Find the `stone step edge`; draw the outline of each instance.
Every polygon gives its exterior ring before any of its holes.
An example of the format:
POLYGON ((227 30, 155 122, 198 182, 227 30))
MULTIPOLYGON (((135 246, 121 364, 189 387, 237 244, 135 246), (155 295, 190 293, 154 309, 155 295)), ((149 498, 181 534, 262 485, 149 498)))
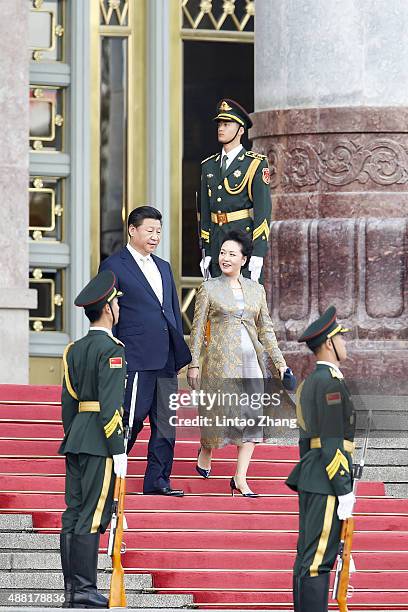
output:
POLYGON ((33 529, 33 525, 32 514, 28 512, 24 512, 12 515, 13 514, 2 512, 4 513, 0 513, 0 532, 13 532, 30 533, 33 529))
MULTIPOLYGON (((135 603, 138 610, 146 609, 150 611, 155 610, 162 611, 164 608, 166 611, 173 610, 175 612, 181 608, 185 609, 197 608, 193 601, 192 595, 180 594, 129 593, 128 594, 128 602, 132 604, 132 608, 126 609, 135 609, 135 603), (136 605, 141 603, 140 607, 136 605)), ((37 605, 27 606, 22 606, 17 603, 15 605, 11 605, 4 606, 0 605, 0 610, 4 611, 11 610, 15 611, 19 610, 23 611, 32 610, 40 612, 42 610, 61 610, 61 605, 57 608, 52 605, 45 605, 41 607, 37 605)), ((107 596, 108 592, 105 590, 99 591, 107 596)), ((41 593, 47 595, 46 590, 41 593)), ((59 593, 63 596, 63 590, 59 593)))
MULTIPOLYGON (((15 606, 11 607, 6 607, 0 606, 0 610, 3 612, 26 612, 28 608, 32 612, 41 612, 45 609, 49 612, 56 612, 61 610, 61 608, 51 608, 19 607, 15 606)), ((181 608, 165 608, 166 612, 178 612, 182 609, 197 609, 197 605, 192 605, 190 606, 184 606, 181 608)), ((137 608, 138 612, 163 612, 163 608, 152 608, 137 608)), ((215 608, 200 608, 200 610, 207 611, 211 610, 211 612, 226 612, 226 608, 215 609, 215 608)), ((290 612, 290 608, 281 609, 273 608, 273 612, 290 612)), ((247 612, 247 608, 233 608, 234 612, 247 612)), ((130 612, 136 608, 121 608, 121 612, 130 612)), ((271 608, 267 609, 258 609, 257 612, 271 612, 271 608)), ((368 608, 361 610, 355 610, 352 612, 368 612, 368 608)), ((398 612, 408 612, 408 609, 398 609, 398 612)), ((395 612, 395 610, 382 610, 382 612, 395 612)), ((328 610, 331 612, 332 608, 328 610)))

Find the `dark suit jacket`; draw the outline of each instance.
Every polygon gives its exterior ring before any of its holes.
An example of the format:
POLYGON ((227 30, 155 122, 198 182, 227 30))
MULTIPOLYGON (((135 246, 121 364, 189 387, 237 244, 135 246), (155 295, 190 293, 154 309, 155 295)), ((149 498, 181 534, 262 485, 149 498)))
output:
POLYGON ((170 338, 173 342, 176 371, 191 361, 191 355, 183 336, 181 315, 177 294, 171 269, 169 263, 153 254, 152 257, 161 274, 163 287, 163 304, 161 305, 156 295, 128 249, 125 246, 122 250, 103 261, 100 266, 100 270, 108 269, 113 271, 116 277, 117 287, 124 293, 123 297, 119 298, 120 312, 119 322, 114 332, 115 336, 125 344, 125 349, 128 372, 150 370, 161 370, 165 365, 168 358, 170 338))

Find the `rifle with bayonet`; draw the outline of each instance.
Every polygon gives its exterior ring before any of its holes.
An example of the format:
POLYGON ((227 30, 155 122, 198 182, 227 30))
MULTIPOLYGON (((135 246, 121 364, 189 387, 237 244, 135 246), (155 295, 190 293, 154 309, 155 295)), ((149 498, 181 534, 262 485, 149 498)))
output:
POLYGON ((202 237, 201 229, 201 214, 199 209, 198 196, 197 190, 195 193, 196 219, 197 219, 197 225, 198 239, 199 247, 201 254, 201 260, 203 264, 203 272, 204 280, 208 280, 210 276, 208 268, 204 268, 204 263, 206 255, 202 237))
MULTIPOLYGON (((354 517, 343 520, 337 557, 337 562, 334 581, 332 599, 337 601, 340 612, 348 612, 347 601, 350 584, 350 567, 352 560, 351 552, 352 550, 352 543, 354 531, 354 517)), ((356 494, 358 480, 361 480, 367 451, 372 419, 372 410, 370 409, 368 415, 368 422, 360 462, 353 466, 353 493, 356 494)))
POLYGON ((112 516, 110 534, 108 548, 108 554, 112 559, 112 573, 109 597, 109 608, 116 607, 121 607, 125 608, 127 605, 124 580, 124 571, 121 559, 121 554, 126 551, 122 544, 123 543, 125 486, 125 478, 116 477, 114 490, 112 516))
MULTIPOLYGON (((112 573, 109 597, 109 608, 118 607, 127 607, 124 579, 124 570, 122 564, 121 555, 126 552, 126 546, 123 540, 123 532, 126 527, 126 521, 124 513, 124 508, 126 485, 125 478, 116 477, 114 489, 112 508, 112 514, 107 554, 112 558, 112 573)), ((128 442, 131 436, 134 419, 135 402, 132 402, 129 417, 129 422, 125 429, 124 444, 124 450, 127 451, 128 442)))
MULTIPOLYGON (((195 195, 196 215, 197 221, 198 241, 201 254, 201 259, 203 267, 203 273, 204 281, 207 281, 210 277, 209 269, 204 267, 204 264, 206 255, 201 232, 201 214, 199 208, 198 198, 198 194, 196 190, 195 195)), ((211 321, 207 320, 204 337, 204 342, 207 347, 210 339, 210 322, 211 321)))

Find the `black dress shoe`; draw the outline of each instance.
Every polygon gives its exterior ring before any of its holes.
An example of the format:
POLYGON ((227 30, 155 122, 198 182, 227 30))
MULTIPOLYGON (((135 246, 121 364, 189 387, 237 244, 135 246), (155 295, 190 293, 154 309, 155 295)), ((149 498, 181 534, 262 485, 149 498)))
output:
POLYGON ((177 497, 182 497, 184 496, 184 492, 183 490, 173 489, 169 487, 165 487, 148 492, 144 492, 145 495, 161 495, 177 497))
POLYGON ((230 483, 231 495, 234 496, 234 492, 236 491, 242 494, 242 496, 249 498, 256 498, 260 496, 256 493, 255 493, 250 490, 246 493, 243 493, 236 485, 234 477, 232 477, 230 481, 230 483))
POLYGON ((200 476, 207 479, 210 477, 211 471, 211 467, 208 469, 201 468, 198 464, 198 459, 201 452, 201 446, 198 451, 197 458, 197 463, 195 467, 196 470, 200 476))

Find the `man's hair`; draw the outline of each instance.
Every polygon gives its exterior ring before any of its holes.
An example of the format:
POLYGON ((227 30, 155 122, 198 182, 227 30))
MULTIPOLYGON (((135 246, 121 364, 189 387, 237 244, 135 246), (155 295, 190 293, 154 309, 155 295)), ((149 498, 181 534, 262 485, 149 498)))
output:
POLYGON ((142 224, 144 219, 154 219, 162 222, 162 215, 160 211, 155 208, 147 205, 138 207, 131 211, 128 217, 128 226, 133 225, 134 227, 138 227, 142 224))
POLYGON ((253 247, 252 238, 245 231, 241 230, 230 230, 222 239, 221 248, 226 241, 232 241, 237 242, 240 246, 242 255, 247 258, 245 264, 241 267, 246 268, 249 262, 252 253, 253 247))
POLYGON ((318 346, 310 349, 316 357, 318 357, 323 347, 323 346, 328 338, 325 338, 318 346))
POLYGON ((102 313, 103 305, 102 308, 99 310, 94 309, 90 310, 85 309, 85 314, 91 323, 93 323, 99 320, 102 316, 102 313))

